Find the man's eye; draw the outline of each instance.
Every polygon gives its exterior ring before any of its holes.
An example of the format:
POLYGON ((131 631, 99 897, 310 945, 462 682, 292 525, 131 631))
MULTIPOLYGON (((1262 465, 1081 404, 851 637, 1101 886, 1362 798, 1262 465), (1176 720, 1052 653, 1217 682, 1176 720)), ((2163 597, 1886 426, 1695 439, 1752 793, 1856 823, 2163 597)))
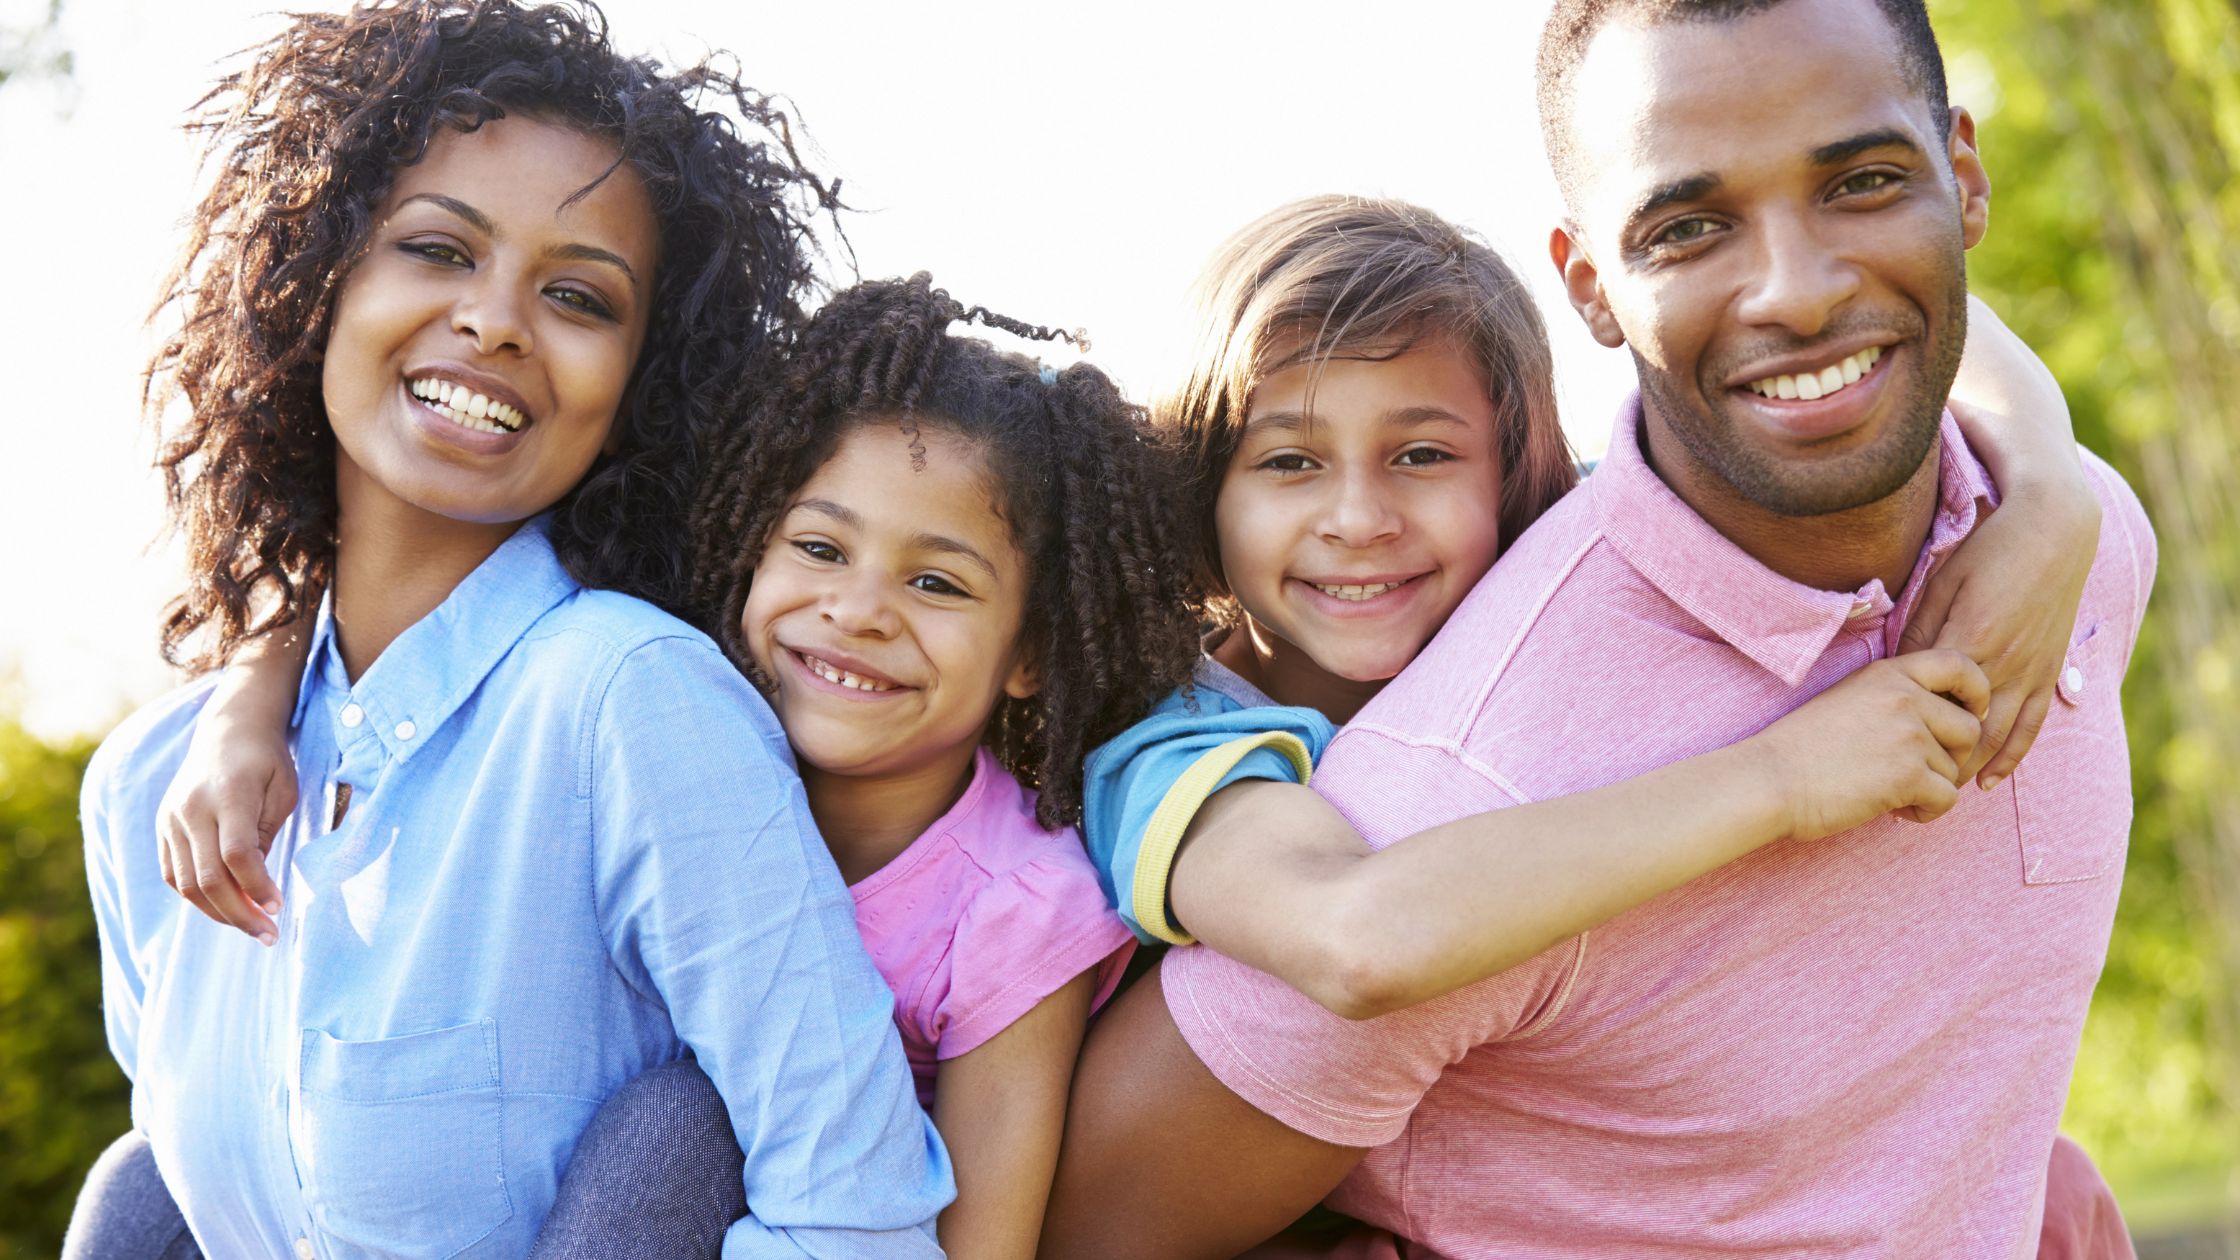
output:
POLYGON ((838 548, 828 542, 810 539, 792 541, 791 545, 802 553, 815 560, 827 562, 839 562, 844 558, 838 548))
POLYGON ((1656 243, 1675 245, 1692 243, 1703 239, 1711 232, 1713 225, 1709 220, 1702 218, 1686 218, 1669 225, 1656 239, 1656 243))
POLYGON ((942 576, 935 574, 922 574, 910 580, 914 588, 926 593, 947 596, 965 596, 967 592, 942 576))
POLYGON ((1839 184, 1838 193, 1854 195, 1877 191, 1893 182, 1893 176, 1888 172, 1877 171, 1855 173, 1839 184))

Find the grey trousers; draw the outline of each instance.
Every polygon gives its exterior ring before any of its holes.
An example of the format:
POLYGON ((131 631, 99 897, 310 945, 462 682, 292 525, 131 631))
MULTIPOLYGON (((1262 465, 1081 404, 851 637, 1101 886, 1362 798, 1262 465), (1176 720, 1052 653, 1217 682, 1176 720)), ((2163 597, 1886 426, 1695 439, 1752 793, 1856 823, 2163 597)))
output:
MULTIPOLYGON (((742 1181, 743 1158, 721 1098, 697 1064, 686 1060, 652 1069, 629 1082, 601 1107, 575 1147, 554 1204, 530 1253, 533 1260, 718 1260, 727 1227, 747 1214, 742 1181)), ((99 1157, 75 1205, 61 1260, 200 1260, 201 1256, 143 1138, 129 1131, 99 1157)))

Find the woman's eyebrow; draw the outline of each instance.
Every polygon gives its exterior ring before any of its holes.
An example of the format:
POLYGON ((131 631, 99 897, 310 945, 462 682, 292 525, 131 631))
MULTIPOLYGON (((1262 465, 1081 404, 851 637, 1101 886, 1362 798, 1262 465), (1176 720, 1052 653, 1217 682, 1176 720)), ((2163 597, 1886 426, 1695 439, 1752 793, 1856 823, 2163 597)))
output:
MULTIPOLYGON (((617 268, 635 287, 638 283, 636 272, 624 258, 610 250, 583 243, 570 243, 546 250, 546 257, 601 263, 617 268)), ((425 201, 457 216, 486 235, 497 236, 494 224, 487 216, 470 204, 453 197, 437 193, 420 193, 406 198, 399 207, 418 201, 425 201)))

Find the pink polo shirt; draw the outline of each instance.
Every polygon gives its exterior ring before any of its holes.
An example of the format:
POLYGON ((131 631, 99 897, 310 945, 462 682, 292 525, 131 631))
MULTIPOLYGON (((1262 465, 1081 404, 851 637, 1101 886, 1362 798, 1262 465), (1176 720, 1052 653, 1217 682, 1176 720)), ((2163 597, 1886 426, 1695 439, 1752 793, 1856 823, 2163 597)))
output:
MULTIPOLYGON (((2035 1252, 2055 1126, 2112 923, 2132 810, 2119 689, 2155 568, 2155 544, 2137 500, 2111 469, 2086 458, 2105 509, 2101 540, 2053 714, 2024 766, 1991 794, 1966 789, 1957 808, 1928 827, 1885 818, 1830 840, 1770 846, 1483 983, 1376 1021, 1340 1020, 1269 977, 1200 948, 1174 950, 1162 966, 1166 1002, 1191 1047, 1228 1088, 1301 1133, 1373 1149, 1328 1202, 1413 1241, 1409 1255, 1535 1257, 1675 1256, 2026 1257, 2035 1252)), ((1695 515, 1644 464, 1631 403, 1597 472, 1523 537, 1412 665, 1338 735, 1313 781, 1377 847, 1453 818, 1607 784, 1745 737, 1895 646, 1926 571, 1952 551, 1995 499, 1951 419, 1944 422, 1940 506, 1926 551, 1895 608, 1877 580, 1855 594, 1804 588, 1765 569, 1695 515)))

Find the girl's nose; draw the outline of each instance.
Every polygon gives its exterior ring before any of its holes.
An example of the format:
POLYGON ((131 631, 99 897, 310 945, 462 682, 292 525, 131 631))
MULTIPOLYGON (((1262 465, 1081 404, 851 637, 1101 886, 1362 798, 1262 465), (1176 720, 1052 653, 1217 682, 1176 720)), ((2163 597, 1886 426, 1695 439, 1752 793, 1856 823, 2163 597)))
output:
POLYGON ((886 638, 897 632, 899 619, 881 581, 861 569, 854 569, 837 578, 820 602, 820 615, 840 633, 886 638))
POLYGON ((1332 478, 1331 495, 1325 503, 1317 531, 1325 540, 1347 547, 1363 547, 1391 538, 1400 532, 1401 519, 1379 479, 1371 472, 1332 478))

